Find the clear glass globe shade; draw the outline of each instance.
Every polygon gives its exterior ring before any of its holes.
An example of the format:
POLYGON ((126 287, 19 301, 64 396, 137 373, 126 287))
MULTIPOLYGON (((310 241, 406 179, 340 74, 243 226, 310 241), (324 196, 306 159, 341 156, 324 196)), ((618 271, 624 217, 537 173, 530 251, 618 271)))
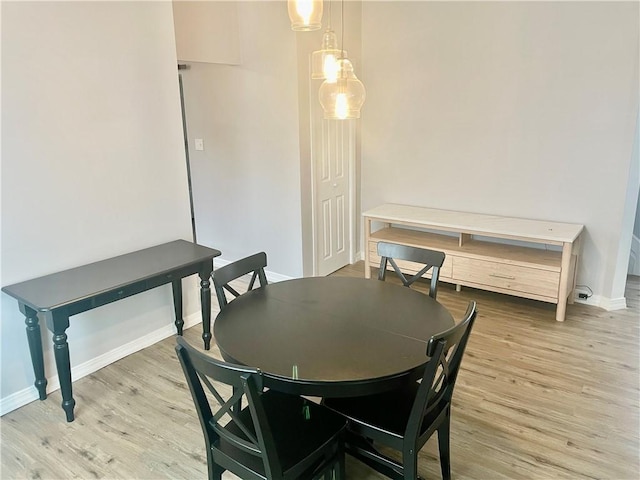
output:
POLYGON ((340 69, 339 59, 342 53, 341 51, 336 49, 337 50, 324 50, 314 51, 312 55, 312 79, 318 79, 327 80, 334 84, 336 80, 340 69))
POLYGON ((288 0, 288 12, 291 23, 292 30, 297 31, 311 31, 320 29, 322 20, 323 8, 323 0, 288 0))
POLYGON ((360 118, 360 111, 366 96, 366 92, 363 84, 355 75, 351 62, 346 57, 338 60, 339 67, 337 81, 332 83, 326 80, 322 83, 319 92, 319 100, 323 108, 325 119, 347 119, 360 118))
POLYGON ((327 80, 335 83, 339 67, 338 60, 341 56, 347 56, 347 53, 340 50, 337 45, 337 38, 335 32, 328 28, 323 35, 322 44, 321 49, 312 53, 312 79, 320 79, 327 80))

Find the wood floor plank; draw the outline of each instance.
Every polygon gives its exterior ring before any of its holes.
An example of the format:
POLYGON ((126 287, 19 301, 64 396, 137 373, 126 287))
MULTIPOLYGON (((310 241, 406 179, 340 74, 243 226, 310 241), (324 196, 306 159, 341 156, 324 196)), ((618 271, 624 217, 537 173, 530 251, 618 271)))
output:
MULTIPOLYGON (((459 292, 446 283, 440 286, 438 298, 459 320, 469 300, 477 300, 479 313, 461 369, 452 407, 452 474, 455 479, 595 479, 637 480, 640 476, 640 278, 628 277, 626 310, 611 312, 579 304, 568 305, 566 322, 556 323, 554 305, 466 288, 459 292)), ((0 422, 1 479, 185 479, 206 478, 207 466, 201 429, 174 350, 175 340, 171 337, 75 382, 76 421, 65 423, 59 391, 3 416, 0 422)), ((440 478, 436 438, 432 438, 420 453, 419 473, 425 478, 440 478)), ((347 478, 377 480, 384 477, 348 457, 347 478)), ((362 261, 333 275, 363 277, 362 261)), ((198 347, 201 343, 199 325, 184 332, 187 340, 198 347)), ((220 355, 214 344, 211 354, 220 355)), ((417 286, 426 293, 427 284, 417 286)), ((238 478, 226 473, 226 479, 238 478)))

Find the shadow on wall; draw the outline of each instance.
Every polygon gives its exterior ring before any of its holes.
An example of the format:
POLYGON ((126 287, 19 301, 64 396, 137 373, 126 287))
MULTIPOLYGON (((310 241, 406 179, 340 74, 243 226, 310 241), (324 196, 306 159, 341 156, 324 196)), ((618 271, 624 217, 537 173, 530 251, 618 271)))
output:
POLYGON ((634 225, 631 246, 628 270, 628 274, 640 276, 640 193, 639 191, 634 225))

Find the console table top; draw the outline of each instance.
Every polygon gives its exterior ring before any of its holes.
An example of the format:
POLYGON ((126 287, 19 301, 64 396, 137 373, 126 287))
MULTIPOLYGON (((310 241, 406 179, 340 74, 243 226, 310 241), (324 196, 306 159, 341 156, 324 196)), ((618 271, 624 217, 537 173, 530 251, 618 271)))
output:
POLYGON ((2 291, 38 311, 46 311, 88 298, 113 289, 173 271, 181 267, 202 262, 220 255, 221 251, 182 240, 178 240, 78 267, 3 287, 2 291))
POLYGON ((436 209, 423 207, 395 204, 383 204, 364 212, 362 217, 389 223, 397 222, 416 226, 431 227, 463 233, 495 236, 498 235, 507 238, 521 238, 531 241, 536 240, 554 244, 570 243, 575 241, 585 227, 581 224, 563 223, 511 217, 436 209))

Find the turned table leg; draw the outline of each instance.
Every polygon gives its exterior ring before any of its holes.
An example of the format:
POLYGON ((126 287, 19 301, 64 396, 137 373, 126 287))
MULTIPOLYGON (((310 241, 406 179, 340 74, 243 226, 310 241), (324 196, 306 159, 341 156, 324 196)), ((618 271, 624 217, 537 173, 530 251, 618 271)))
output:
POLYGON ((172 280, 173 302, 174 302, 175 320, 175 324, 177 331, 177 335, 183 335, 183 328, 184 324, 183 315, 183 307, 182 284, 182 280, 183 279, 180 278, 172 280))
POLYGON ((66 415, 67 422, 72 422, 74 419, 74 412, 75 400, 73 399, 69 349, 67 338, 66 330, 69 326, 69 316, 63 311, 54 311, 46 312, 46 318, 47 326, 53 334, 54 355, 59 379, 62 398, 62 407, 66 415))
POLYGON ((39 321, 36 310, 35 310, 21 303, 19 305, 20 310, 25 316, 26 330, 28 342, 35 378, 34 384, 38 391, 40 400, 44 400, 48 397, 46 391, 47 381, 45 375, 43 353, 43 349, 39 321))
POLYGON ((204 343, 204 349, 209 351, 212 336, 211 331, 211 299, 210 280, 213 269, 213 260, 210 263, 205 265, 199 273, 201 290, 201 300, 202 316, 203 332, 202 336, 204 343))

